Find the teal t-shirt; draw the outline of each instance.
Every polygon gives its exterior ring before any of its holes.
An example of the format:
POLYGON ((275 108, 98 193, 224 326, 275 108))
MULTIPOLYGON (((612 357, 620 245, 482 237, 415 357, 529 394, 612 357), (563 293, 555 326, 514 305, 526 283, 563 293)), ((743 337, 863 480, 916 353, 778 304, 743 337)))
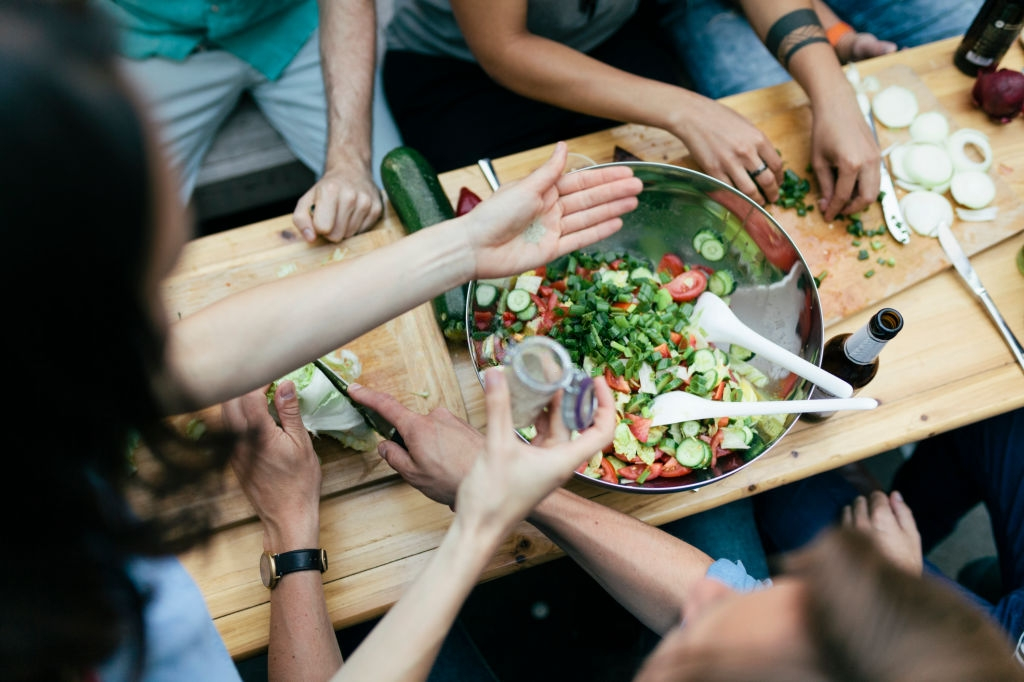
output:
POLYGON ((271 80, 277 78, 318 27, 317 0, 176 0, 172 2, 157 0, 93 0, 114 17, 121 31, 121 51, 124 56, 135 59, 161 57, 177 61, 184 59, 198 48, 224 49, 248 63, 271 80))

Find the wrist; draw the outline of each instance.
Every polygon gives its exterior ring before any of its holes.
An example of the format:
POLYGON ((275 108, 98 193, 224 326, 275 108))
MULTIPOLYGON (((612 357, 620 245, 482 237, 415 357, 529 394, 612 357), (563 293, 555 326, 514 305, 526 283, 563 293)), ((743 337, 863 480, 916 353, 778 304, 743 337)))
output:
POLYGON ((263 546, 265 551, 276 554, 293 550, 319 547, 319 524, 318 515, 301 522, 284 526, 264 523, 263 546))

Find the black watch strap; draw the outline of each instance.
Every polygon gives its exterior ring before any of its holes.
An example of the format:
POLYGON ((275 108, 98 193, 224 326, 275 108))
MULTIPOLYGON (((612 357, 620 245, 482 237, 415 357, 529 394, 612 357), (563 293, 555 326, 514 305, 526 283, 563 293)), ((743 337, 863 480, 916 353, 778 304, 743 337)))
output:
POLYGON ((273 589, 284 575, 298 571, 317 570, 322 573, 326 571, 328 567, 326 550, 321 549, 301 549, 275 554, 265 553, 261 558, 261 577, 266 587, 273 589))
POLYGON ((276 555, 275 560, 278 577, 297 571, 317 570, 322 573, 327 570, 327 561, 326 552, 322 549, 301 549, 281 553, 276 555))

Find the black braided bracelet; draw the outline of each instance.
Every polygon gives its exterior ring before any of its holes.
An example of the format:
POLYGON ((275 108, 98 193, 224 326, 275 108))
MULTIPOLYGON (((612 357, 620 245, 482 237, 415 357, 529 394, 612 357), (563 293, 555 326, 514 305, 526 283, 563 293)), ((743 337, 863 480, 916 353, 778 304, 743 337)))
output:
POLYGON ((814 10, 802 9, 788 13, 775 22, 769 30, 764 42, 766 46, 784 67, 788 68, 788 64, 794 53, 806 45, 818 42, 828 42, 823 28, 814 10))

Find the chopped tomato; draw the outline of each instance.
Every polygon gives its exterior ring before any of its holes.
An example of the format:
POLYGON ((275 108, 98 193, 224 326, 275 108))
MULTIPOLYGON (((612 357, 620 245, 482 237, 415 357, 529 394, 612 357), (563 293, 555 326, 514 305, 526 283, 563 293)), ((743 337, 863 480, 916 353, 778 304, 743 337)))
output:
POLYGON ((531 293, 530 296, 533 303, 537 306, 538 312, 543 312, 549 308, 546 301, 536 294, 531 293))
POLYGON ((625 416, 630 422, 629 427, 634 436, 642 443, 646 443, 649 435, 652 419, 630 414, 625 416))
POLYGON ((474 322, 477 329, 483 331, 487 331, 490 327, 493 320, 493 313, 489 311, 474 311, 474 322))
POLYGON ((460 190, 457 202, 457 208, 456 215, 461 216, 473 209, 478 204, 482 201, 480 197, 463 185, 460 190))
POLYGON ((681 464, 676 460, 674 456, 668 455, 662 464, 662 468, 660 474, 663 477, 679 477, 690 473, 692 469, 681 464))
POLYGON ((537 318, 539 321, 535 332, 540 335, 546 335, 551 330, 554 325, 555 319, 554 311, 546 310, 537 318))
POLYGON ((670 351, 667 343, 661 343, 653 348, 653 350, 661 354, 663 358, 670 358, 670 351))
POLYGON ((601 467, 602 473, 601 480, 612 483, 618 483, 618 476, 613 464, 605 457, 602 457, 601 462, 601 467))
POLYGON ((546 264, 545 266, 541 266, 535 269, 534 272, 535 275, 542 278, 546 277, 546 264))
POLYGON ((725 381, 723 380, 718 383, 714 390, 712 397, 713 400, 721 400, 724 394, 725 386, 725 381))
POLYGON ((646 472, 648 472, 644 478, 644 482, 652 480, 659 477, 662 473, 663 465, 659 462, 655 462, 649 465, 641 462, 636 464, 631 464, 619 469, 618 474, 620 477, 632 480, 637 480, 646 472))
POLYGON ((663 286, 670 292, 674 301, 679 302, 691 301, 698 297, 705 289, 707 284, 707 277, 701 270, 690 270, 679 275, 663 286))
POLYGON ((787 397, 791 394, 796 383, 800 377, 796 374, 792 372, 780 382, 780 388, 779 392, 782 397, 787 397))
POLYGON ((630 393, 630 387, 625 377, 615 375, 612 371, 610 367, 606 367, 604 374, 607 383, 612 390, 624 393, 630 393))
POLYGON ((667 253, 662 256, 656 269, 659 272, 668 272, 673 278, 685 272, 686 268, 681 258, 673 253, 667 253))
POLYGON ((565 278, 552 282, 551 287, 556 290, 560 292, 565 292, 567 288, 567 283, 565 278))
POLYGON ((553 287, 545 285, 540 285, 538 288, 538 295, 544 297, 548 297, 553 291, 553 287))
POLYGON ((502 313, 502 321, 503 325, 507 327, 512 325, 517 321, 517 317, 515 313, 507 310, 502 313))
POLYGON ((727 417, 723 416, 718 419, 717 424, 719 428, 723 428, 729 425, 729 417, 727 417))
POLYGON ((674 332, 670 332, 670 341, 675 345, 682 348, 686 346, 681 346, 681 343, 685 340, 681 333, 674 332))
POLYGON ((631 310, 635 304, 628 302, 623 302, 617 301, 612 303, 610 307, 622 310, 627 311, 631 310))
POLYGON ((623 262, 623 258, 618 258, 609 263, 608 267, 613 270, 619 270, 623 262))

